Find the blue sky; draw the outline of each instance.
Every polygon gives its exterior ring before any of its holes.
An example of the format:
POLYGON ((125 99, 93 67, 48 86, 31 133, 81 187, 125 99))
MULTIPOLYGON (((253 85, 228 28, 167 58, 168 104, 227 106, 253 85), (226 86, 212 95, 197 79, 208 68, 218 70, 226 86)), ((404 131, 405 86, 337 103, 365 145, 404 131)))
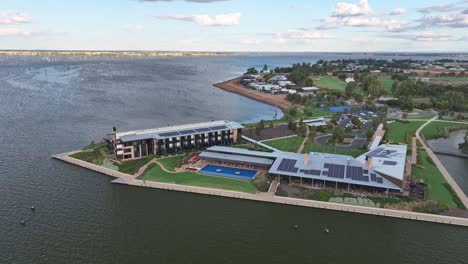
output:
POLYGON ((468 0, 448 1, 425 0, 399 1, 355 0, 327 1, 321 0, 266 1, 260 0, 69 0, 1 0, 0 5, 0 49, 62 49, 151 50, 268 51, 320 52, 361 51, 468 51, 468 0))

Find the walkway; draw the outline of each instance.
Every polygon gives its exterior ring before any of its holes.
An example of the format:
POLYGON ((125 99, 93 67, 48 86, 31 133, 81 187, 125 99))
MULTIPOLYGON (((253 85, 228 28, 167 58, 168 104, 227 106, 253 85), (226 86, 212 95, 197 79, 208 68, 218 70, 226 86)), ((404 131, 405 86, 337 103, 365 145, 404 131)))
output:
POLYGON ((464 226, 468 226, 468 219, 455 217, 394 210, 390 209, 366 207, 362 206, 335 203, 276 196, 261 194, 252 194, 226 190, 167 183, 138 180, 131 175, 126 174, 119 172, 100 166, 69 157, 67 152, 53 156, 54 158, 116 178, 113 182, 127 185, 154 188, 165 190, 186 192, 223 197, 234 198, 265 202, 299 206, 347 212, 390 217, 412 220, 417 220, 437 223, 450 224, 464 226))
POLYGON ((257 145, 258 145, 271 150, 274 151, 281 151, 268 145, 264 144, 259 141, 257 141, 248 137, 244 135, 240 136, 245 140, 257 145))
POLYGON ((297 152, 298 153, 302 153, 303 149, 304 149, 305 145, 307 142, 309 138, 309 132, 310 134, 309 126, 306 125, 305 128, 306 126, 306 135, 297 152))
POLYGON ((421 126, 420 126, 416 132, 416 137, 419 141, 428 154, 435 164, 444 177, 450 185, 460 199, 464 205, 464 206, 468 208, 468 199, 464 193, 458 185, 445 168, 442 164, 438 158, 433 152, 427 145, 424 140, 420 137, 420 131, 427 125, 438 118, 437 116, 429 120, 421 126))

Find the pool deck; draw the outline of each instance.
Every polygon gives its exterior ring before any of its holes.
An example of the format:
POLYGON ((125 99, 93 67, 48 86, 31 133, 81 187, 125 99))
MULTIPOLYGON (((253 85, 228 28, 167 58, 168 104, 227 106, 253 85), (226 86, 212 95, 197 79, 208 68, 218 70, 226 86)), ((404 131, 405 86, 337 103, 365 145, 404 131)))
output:
POLYGON ((116 178, 111 182, 115 183, 141 187, 154 188, 164 190, 195 193, 199 194, 230 198, 234 198, 273 203, 331 210, 379 216, 383 216, 411 220, 416 220, 437 223, 448 224, 468 227, 468 219, 448 216, 436 215, 404 211, 379 208, 375 208, 352 205, 293 198, 276 196, 269 193, 262 193, 252 194, 240 192, 200 187, 182 185, 167 183, 155 182, 140 180, 133 175, 123 173, 77 159, 68 156, 76 151, 52 155, 53 158, 110 176, 116 178))

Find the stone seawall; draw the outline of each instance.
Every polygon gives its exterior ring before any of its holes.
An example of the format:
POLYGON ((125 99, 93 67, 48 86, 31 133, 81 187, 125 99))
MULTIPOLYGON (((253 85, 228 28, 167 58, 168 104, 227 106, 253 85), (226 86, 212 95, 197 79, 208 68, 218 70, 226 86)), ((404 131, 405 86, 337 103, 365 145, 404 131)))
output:
POLYGON ((156 182, 145 181, 136 179, 131 175, 119 172, 93 164, 69 157, 70 152, 54 155, 53 158, 60 160, 82 167, 110 176, 117 179, 112 182, 121 184, 174 191, 186 192, 224 197, 282 204, 316 208, 347 212, 389 217, 430 222, 463 226, 468 226, 468 219, 446 216, 420 213, 388 209, 367 207, 352 205, 301 199, 275 196, 260 194, 253 194, 208 188, 156 182))

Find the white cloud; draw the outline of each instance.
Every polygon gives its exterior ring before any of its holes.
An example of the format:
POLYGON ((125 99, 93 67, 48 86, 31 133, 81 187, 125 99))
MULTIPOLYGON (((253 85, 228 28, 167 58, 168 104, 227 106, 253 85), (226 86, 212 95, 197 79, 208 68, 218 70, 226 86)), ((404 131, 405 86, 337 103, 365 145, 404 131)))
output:
POLYGON ((390 15, 400 15, 405 13, 408 11, 404 8, 399 7, 401 8, 396 8, 390 12, 390 15))
POLYGON ((159 15, 154 17, 159 19, 174 20, 187 21, 195 23, 202 26, 232 26, 240 24, 240 20, 241 14, 239 13, 227 13, 225 14, 216 15, 212 17, 208 15, 204 14, 194 15, 184 15, 180 14, 172 15, 159 15))
POLYGON ((421 22, 421 27, 432 27, 436 26, 440 27, 463 28, 468 27, 468 14, 458 13, 454 13, 456 14, 439 15, 433 16, 425 16, 418 20, 421 22))
POLYGON ((40 34, 43 32, 37 32, 26 30, 19 28, 0 28, 0 36, 28 36, 40 34))
POLYGON ((370 15, 374 12, 372 10, 369 6, 368 0, 360 0, 358 4, 356 4, 345 2, 339 2, 336 4, 332 14, 332 16, 337 17, 359 16, 370 15))
POLYGON ((294 30, 289 30, 285 32, 280 32, 276 33, 277 38, 280 39, 293 39, 306 40, 310 40, 327 39, 335 37, 333 36, 321 33, 320 31, 311 31, 299 29, 292 29, 294 30))
POLYGON ((445 34, 441 34, 430 32, 418 32, 413 34, 408 34, 392 35, 392 37, 397 38, 405 39, 414 41, 425 42, 447 41, 455 40, 454 39, 451 35, 445 34))
POLYGON ((138 32, 142 32, 144 30, 144 26, 143 26, 139 24, 128 24, 130 25, 125 25, 124 28, 125 29, 131 32, 137 33, 138 32))
POLYGON ((262 41, 258 39, 254 38, 244 38, 246 39, 242 39, 241 38, 240 43, 248 45, 257 45, 262 43, 262 41))
POLYGON ((13 24, 30 23, 32 20, 32 18, 28 15, 24 13, 20 12, 1 12, 0 15, 0 24, 13 24))
POLYGON ((448 12, 457 10, 460 8, 454 3, 450 3, 452 4, 435 5, 417 9, 420 13, 424 13, 424 14, 436 12, 448 12))

